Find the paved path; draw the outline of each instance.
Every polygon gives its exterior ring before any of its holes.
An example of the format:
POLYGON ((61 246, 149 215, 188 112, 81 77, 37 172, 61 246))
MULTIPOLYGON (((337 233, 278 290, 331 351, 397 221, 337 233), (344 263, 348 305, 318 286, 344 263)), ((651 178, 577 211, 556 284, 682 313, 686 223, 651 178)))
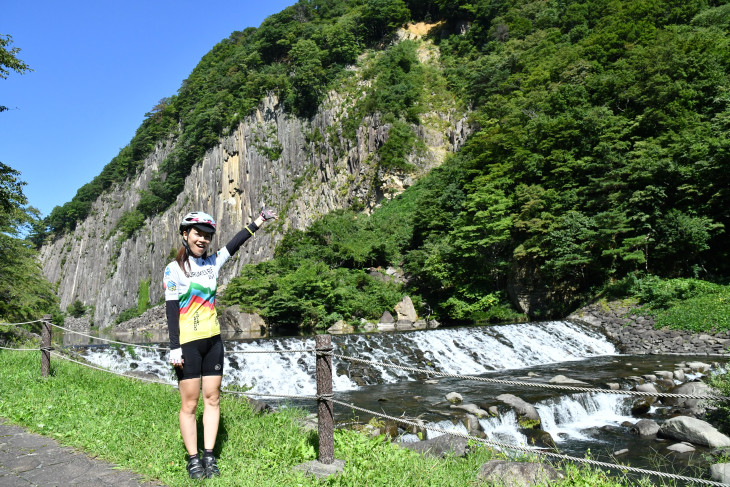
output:
POLYGON ((4 419, 0 418, 0 485, 4 487, 23 487, 100 486, 143 487, 161 486, 157 483, 146 482, 138 475, 130 471, 115 469, 113 464, 92 458, 71 448, 60 446, 55 440, 26 431, 19 427, 8 424, 4 419))

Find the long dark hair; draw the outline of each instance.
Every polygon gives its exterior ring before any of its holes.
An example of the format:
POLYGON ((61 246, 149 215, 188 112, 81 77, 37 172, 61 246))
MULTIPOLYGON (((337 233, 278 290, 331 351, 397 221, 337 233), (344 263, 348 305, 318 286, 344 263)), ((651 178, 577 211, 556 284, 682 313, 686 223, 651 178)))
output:
POLYGON ((189 262, 189 253, 186 247, 183 244, 179 249, 176 255, 175 260, 178 264, 180 268, 184 273, 186 277, 190 277, 188 272, 191 268, 189 262))

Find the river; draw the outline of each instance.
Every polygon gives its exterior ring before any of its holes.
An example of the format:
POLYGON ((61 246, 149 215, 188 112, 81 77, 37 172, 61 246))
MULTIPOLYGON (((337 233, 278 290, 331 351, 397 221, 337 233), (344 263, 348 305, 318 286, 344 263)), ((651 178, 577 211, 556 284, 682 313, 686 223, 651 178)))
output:
MULTIPOLYGON (((573 393, 519 386, 486 383, 467 379, 447 378, 333 358, 333 389, 337 399, 360 407, 394 416, 417 417, 436 427, 467 433, 461 421, 465 412, 451 407, 444 397, 452 391, 461 394, 463 401, 484 408, 501 404, 494 398, 503 393, 513 394, 534 405, 540 414, 543 429, 551 434, 561 453, 581 457, 589 450, 592 458, 615 461, 614 452, 629 449, 616 460, 636 466, 665 471, 683 471, 688 466, 704 467, 706 449, 699 448, 695 453, 678 455, 667 451, 668 442, 657 439, 642 439, 628 433, 628 425, 640 419, 631 416, 632 397, 601 393, 573 393)), ((497 378, 525 382, 546 382, 557 374, 586 382, 592 387, 603 388, 608 382, 617 382, 627 389, 636 383, 636 378, 660 370, 675 371, 678 363, 694 360, 708 362, 708 358, 662 355, 627 356, 619 354, 613 344, 595 329, 567 320, 494 326, 457 327, 403 332, 333 335, 334 352, 345 356, 452 374, 497 378)), ((278 337, 253 339, 228 339, 223 386, 247 386, 252 394, 315 395, 316 391, 314 354, 307 352, 262 354, 245 352, 288 351, 314 348, 314 337, 278 337)), ((83 354, 90 362, 117 371, 151 374, 173 384, 172 371, 166 361, 166 352, 137 348, 132 354, 122 346, 83 346, 83 354)), ((529 441, 518 427, 514 413, 505 411, 498 417, 479 419, 488 439, 514 444, 528 445, 529 441)), ((335 409, 336 422, 368 421, 370 416, 337 405, 335 409)), ((284 402, 314 411, 316 407, 311 401, 289 399, 284 402)), ((657 422, 668 409, 656 404, 649 413, 657 422)), ((416 441, 415 435, 404 434, 400 441, 416 441)), ((276 399, 263 398, 268 403, 283 404, 276 399)))

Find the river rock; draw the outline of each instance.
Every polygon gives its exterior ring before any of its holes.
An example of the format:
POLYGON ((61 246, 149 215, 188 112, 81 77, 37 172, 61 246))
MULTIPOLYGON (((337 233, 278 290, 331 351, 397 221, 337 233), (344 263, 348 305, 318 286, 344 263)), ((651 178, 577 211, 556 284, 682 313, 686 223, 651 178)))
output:
POLYGON ((481 466, 477 475, 477 481, 487 483, 487 485, 503 485, 506 487, 524 487, 538 484, 541 485, 548 485, 551 481, 563 478, 563 475, 551 466, 544 463, 515 462, 503 460, 491 460, 481 466))
POLYGON ((513 408, 517 416, 518 422, 519 425, 524 428, 541 428, 541 419, 535 407, 518 397, 511 394, 501 394, 495 398, 513 408))
POLYGON ((697 372, 704 373, 709 371, 711 367, 710 365, 702 362, 689 362, 686 364, 688 368, 690 368, 693 372, 697 372))
POLYGON ((482 437, 484 433, 481 424, 476 416, 471 414, 466 414, 465 418, 463 419, 463 423, 469 433, 469 435, 482 437))
POLYGON ((673 451, 677 453, 688 453, 696 451, 696 448, 689 443, 685 442, 681 442, 668 446, 667 450, 673 451))
POLYGON ((641 398, 634 401, 631 408, 631 416, 637 417, 645 414, 649 412, 651 408, 653 402, 653 398, 641 398))
POLYGON ((674 376, 673 372, 669 371, 655 371, 656 376, 660 377, 667 380, 673 380, 674 376))
POLYGON ((399 321, 403 320, 407 320, 408 322, 413 323, 417 321, 418 317, 412 301, 409 296, 405 296, 397 305, 396 303, 395 310, 399 321))
POLYGON ((620 384, 618 383, 606 383, 605 385, 607 389, 612 390, 619 390, 620 388, 620 384))
POLYGON ((226 306, 218 315, 219 323, 222 331, 231 331, 245 333, 263 334, 266 330, 266 324, 262 317, 255 313, 246 313, 242 311, 239 305, 226 306))
MULTIPOLYGON (((690 415, 698 415, 704 413, 708 401, 699 399, 681 398, 665 397, 660 399, 663 404, 677 408, 690 415)), ((670 392, 676 394, 699 395, 710 395, 714 393, 708 385, 700 381, 688 382, 677 386, 670 392)))
POLYGON ((386 311, 385 311, 379 320, 378 324, 394 324, 396 320, 394 318, 390 312, 386 311))
POLYGON ((442 457, 450 454, 459 457, 466 456, 468 440, 464 438, 454 436, 449 434, 445 434, 432 439, 408 443, 399 443, 401 447, 409 449, 418 452, 427 456, 442 457))
POLYGON ((622 450, 614 451, 613 454, 615 457, 618 456, 626 454, 629 452, 629 449, 620 449, 622 450))
POLYGON ((480 418, 489 416, 488 412, 480 408, 474 404, 465 404, 453 405, 449 406, 453 409, 458 409, 463 410, 480 418))
POLYGON ((536 447, 552 449, 557 452, 558 448, 553 438, 549 432, 539 429, 531 429, 522 429, 521 432, 526 436, 528 444, 536 447))
POLYGON ((655 386, 654 384, 646 383, 644 384, 639 384, 634 387, 634 391, 635 390, 639 392, 652 393, 658 393, 658 391, 655 386))
POLYGON ((712 480, 720 482, 726 484, 730 484, 730 463, 718 463, 710 466, 710 475, 712 480))
POLYGON ((674 379, 684 382, 686 378, 684 371, 680 369, 678 369, 673 371, 673 375, 674 379))
POLYGON ((463 402, 463 398, 460 393, 455 392, 451 392, 445 395, 445 397, 448 402, 452 404, 460 404, 463 402))
POLYGON ((343 320, 338 320, 334 325, 327 329, 327 333, 335 334, 352 333, 354 332, 354 328, 343 320))
POLYGON ((557 375, 548 381, 549 383, 558 384, 562 384, 583 385, 589 385, 588 383, 578 380, 568 378, 563 375, 557 375))
POLYGON ((730 439, 708 423, 699 419, 687 416, 678 416, 665 421, 660 428, 660 434, 665 437, 672 439, 683 441, 687 441, 694 444, 717 448, 730 446, 730 439))
POLYGON ((629 431, 633 434, 636 434, 640 436, 654 436, 659 432, 660 428, 658 424, 654 421, 649 419, 643 419, 632 425, 629 431))
POLYGON ((434 329, 440 327, 440 322, 434 319, 429 319, 431 320, 427 320, 427 327, 430 329, 434 329))
POLYGON ((399 433, 398 428, 398 423, 392 420, 386 420, 383 429, 382 427, 382 432, 387 436, 391 438, 397 438, 399 433))

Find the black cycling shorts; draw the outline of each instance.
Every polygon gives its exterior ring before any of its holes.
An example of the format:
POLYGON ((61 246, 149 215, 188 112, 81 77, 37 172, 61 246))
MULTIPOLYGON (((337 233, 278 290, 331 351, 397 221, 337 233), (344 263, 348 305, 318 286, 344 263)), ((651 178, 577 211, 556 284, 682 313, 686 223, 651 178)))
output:
POLYGON ((223 372, 224 347, 220 334, 216 336, 204 339, 195 340, 181 345, 182 350, 183 364, 183 368, 177 367, 174 368, 177 375, 178 381, 186 379, 199 378, 202 376, 222 376, 223 372))

